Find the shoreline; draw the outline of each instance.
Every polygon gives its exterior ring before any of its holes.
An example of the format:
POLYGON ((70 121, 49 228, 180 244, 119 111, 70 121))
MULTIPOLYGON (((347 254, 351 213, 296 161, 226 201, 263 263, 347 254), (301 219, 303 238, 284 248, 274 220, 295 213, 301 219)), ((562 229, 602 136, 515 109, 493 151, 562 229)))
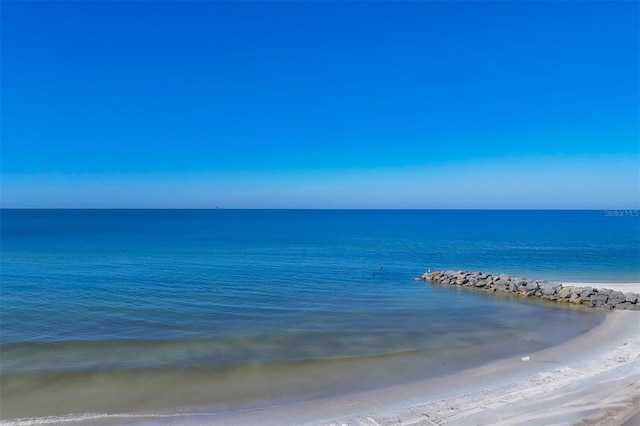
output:
MULTIPOLYGON (((494 424, 499 425, 532 424, 624 425, 626 421, 640 419, 640 313, 614 310, 606 313, 603 322, 566 342, 531 353, 514 356, 444 376, 370 390, 306 401, 225 413, 176 413, 162 412, 131 414, 84 414, 58 417, 4 420, 0 425, 63 424, 111 425, 116 424, 157 425, 175 424, 198 425, 291 425, 406 426, 415 424, 444 425, 494 424)), ((608 287, 607 283, 589 283, 595 287, 608 287)))
MULTIPOLYGON (((84 417, 82 424, 97 425, 124 424, 149 425, 183 424, 192 425, 329 425, 368 426, 425 424, 430 425, 446 425, 492 424, 497 425, 532 424, 623 425, 631 419, 636 420, 640 414, 640 313, 627 311, 610 311, 599 325, 564 343, 528 354, 529 360, 525 362, 521 356, 512 357, 442 377, 420 380, 412 383, 383 387, 373 390, 315 400, 220 414, 155 414, 91 416, 84 417)), ((78 424, 78 420, 57 418, 52 424, 78 424)), ((7 424, 28 424, 9 421, 7 424)))
POLYGON ((636 312, 615 311, 607 314, 603 323, 565 343, 530 354, 530 361, 523 361, 521 357, 513 357, 447 376, 373 390, 356 394, 246 412, 186 419, 188 424, 204 423, 213 425, 254 424, 272 425, 285 424, 312 425, 366 425, 455 424, 547 424, 551 423, 570 424, 592 419, 595 424, 619 425, 640 414, 640 315, 636 312))

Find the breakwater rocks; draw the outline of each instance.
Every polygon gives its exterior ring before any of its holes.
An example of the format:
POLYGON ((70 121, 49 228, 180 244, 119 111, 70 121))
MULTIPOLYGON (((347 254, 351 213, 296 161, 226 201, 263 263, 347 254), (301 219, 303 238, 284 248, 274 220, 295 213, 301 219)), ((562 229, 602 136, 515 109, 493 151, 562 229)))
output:
POLYGON ((557 283, 549 282, 542 280, 532 280, 504 274, 496 275, 479 272, 457 271, 438 271, 425 273, 416 279, 438 284, 451 285, 481 289, 486 291, 511 293, 564 303, 578 304, 596 308, 640 311, 640 295, 635 293, 625 293, 608 289, 588 287, 567 286, 557 283))

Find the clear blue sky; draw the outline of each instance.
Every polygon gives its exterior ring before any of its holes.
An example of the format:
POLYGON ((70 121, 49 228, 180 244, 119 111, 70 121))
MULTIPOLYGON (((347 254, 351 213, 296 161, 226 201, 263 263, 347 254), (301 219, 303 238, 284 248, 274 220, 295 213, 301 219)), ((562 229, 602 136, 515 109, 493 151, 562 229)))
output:
POLYGON ((636 208, 640 207, 639 2, 23 2, 2 2, 2 207, 422 208, 636 208))

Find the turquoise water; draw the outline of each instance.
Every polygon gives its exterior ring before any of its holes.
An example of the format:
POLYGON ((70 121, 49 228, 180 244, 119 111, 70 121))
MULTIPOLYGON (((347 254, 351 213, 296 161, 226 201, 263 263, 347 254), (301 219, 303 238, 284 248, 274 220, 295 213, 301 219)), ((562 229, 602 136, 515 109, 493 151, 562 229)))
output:
POLYGON ((1 218, 1 415, 3 419, 87 413, 216 412, 353 391, 442 374, 479 363, 552 345, 586 330, 601 320, 601 311, 569 309, 540 301, 515 302, 509 298, 453 288, 438 288, 412 280, 428 268, 479 270, 555 280, 640 282, 640 221, 637 216, 611 217, 600 211, 377 211, 179 210, 3 210, 1 218))

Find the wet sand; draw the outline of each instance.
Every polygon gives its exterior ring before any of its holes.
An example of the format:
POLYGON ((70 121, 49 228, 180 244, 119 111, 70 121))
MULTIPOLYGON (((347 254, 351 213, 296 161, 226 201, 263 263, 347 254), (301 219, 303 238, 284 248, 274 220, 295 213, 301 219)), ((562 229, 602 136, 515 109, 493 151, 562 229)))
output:
MULTIPOLYGON (((367 391, 309 401, 222 414, 170 414, 107 416, 87 416, 81 423, 94 425, 115 424, 261 425, 347 425, 352 426, 403 425, 537 425, 541 424, 610 425, 632 424, 640 415, 640 312, 614 311, 608 313, 604 322, 581 335, 562 344, 539 351, 505 359, 446 376, 367 391)), ((591 284, 595 288, 605 285, 591 284)))
POLYGON ((640 312, 611 312, 602 324, 566 343, 527 355, 531 359, 523 362, 522 357, 511 358, 449 376, 340 397, 212 417, 206 416, 180 419, 191 424, 232 425, 236 424, 289 425, 432 425, 547 424, 622 425, 640 414, 640 312))

